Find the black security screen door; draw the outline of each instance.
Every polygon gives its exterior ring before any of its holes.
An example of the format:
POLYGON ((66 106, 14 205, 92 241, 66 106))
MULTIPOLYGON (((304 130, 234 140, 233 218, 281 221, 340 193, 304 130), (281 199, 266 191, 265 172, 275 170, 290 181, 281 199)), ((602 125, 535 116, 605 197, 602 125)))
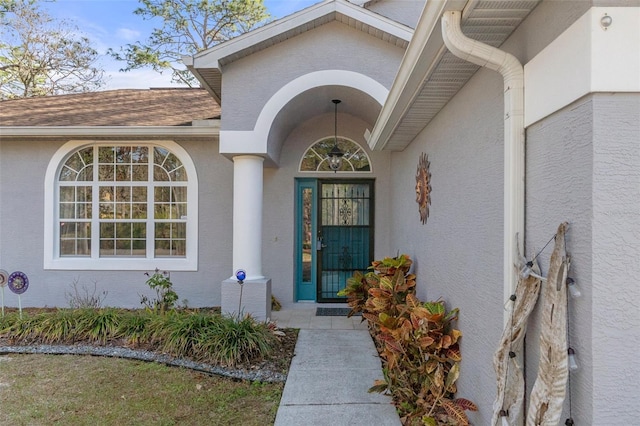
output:
POLYGON ((374 180, 320 180, 319 185, 318 215, 320 219, 318 225, 317 259, 318 265, 317 272, 317 302, 341 302, 346 299, 337 296, 337 292, 345 287, 347 278, 351 277, 355 271, 365 271, 373 260, 374 235, 374 180))

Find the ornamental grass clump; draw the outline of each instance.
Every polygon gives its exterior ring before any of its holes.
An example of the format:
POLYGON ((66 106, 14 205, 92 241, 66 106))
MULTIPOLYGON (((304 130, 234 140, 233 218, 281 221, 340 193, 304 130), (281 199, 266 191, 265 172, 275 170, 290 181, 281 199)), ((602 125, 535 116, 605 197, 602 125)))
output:
POLYGON ((477 411, 476 405, 467 399, 455 397, 461 358, 459 343, 462 333, 453 327, 453 322, 457 319, 458 309, 447 311, 444 302, 440 301, 423 303, 415 296, 416 276, 408 273, 412 262, 407 255, 373 262, 370 273, 356 273, 347 283, 347 287, 341 293, 347 300, 352 309, 350 316, 359 311, 367 319, 383 364, 384 380, 377 380, 369 392, 390 392, 404 425, 469 425, 465 410, 477 411))
POLYGON ((236 361, 245 362, 250 360, 261 354, 270 352, 275 336, 269 328, 267 324, 261 323, 256 323, 252 317, 247 315, 242 318, 227 317, 223 317, 221 322, 217 323, 217 327, 205 341, 203 346, 210 348, 209 352, 216 355, 216 361, 226 364, 232 363, 236 361))
POLYGON ((177 357, 183 357, 203 362, 220 363, 230 366, 261 359, 270 354, 277 341, 268 324, 255 321, 250 315, 243 318, 229 318, 216 314, 196 312, 187 310, 154 311, 149 309, 134 311, 111 308, 102 309, 59 309, 55 311, 20 317, 16 314, 10 314, 0 319, 0 338, 6 339, 14 344, 46 343, 51 344, 70 344, 79 343, 103 345, 107 344, 124 345, 158 351, 177 357))

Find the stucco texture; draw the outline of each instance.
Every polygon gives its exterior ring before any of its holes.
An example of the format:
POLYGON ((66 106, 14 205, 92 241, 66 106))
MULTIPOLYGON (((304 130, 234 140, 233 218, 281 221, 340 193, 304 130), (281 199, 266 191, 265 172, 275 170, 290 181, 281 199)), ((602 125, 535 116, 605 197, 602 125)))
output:
POLYGON ((259 114, 266 102, 280 89, 286 84, 299 77, 309 73, 324 70, 346 70, 360 73, 370 77, 389 89, 405 50, 334 21, 313 29, 294 38, 285 41, 225 66, 223 70, 222 93, 222 105, 224 112, 222 123, 222 130, 252 130, 259 114))
MULTIPOLYGON (((45 172, 52 156, 66 141, 14 141, 3 139, 0 143, 0 181, 2 185, 0 196, 0 267, 10 272, 20 270, 28 275, 30 283, 28 291, 21 296, 22 306, 69 307, 68 294, 73 292, 72 282, 78 281, 78 290, 88 289, 91 294, 96 286, 96 295, 107 292, 103 306, 140 307, 140 295, 155 296, 145 284, 145 270, 135 271, 67 271, 43 269, 44 243, 43 239, 45 172)), ((232 219, 231 207, 232 187, 232 163, 218 154, 218 143, 210 140, 194 141, 176 141, 186 149, 196 166, 199 182, 199 267, 197 272, 171 272, 171 279, 182 303, 195 307, 210 306, 220 306, 220 283, 231 275, 231 230, 228 225, 232 219)), ((18 297, 10 292, 5 290, 5 305, 18 307, 18 297)))
MULTIPOLYGON (((579 100, 528 129, 527 136, 527 244, 529 257, 536 254, 554 232, 554 225, 567 220, 570 225, 566 240, 571 262, 570 276, 579 284, 582 295, 579 299, 569 299, 569 345, 575 349, 581 369, 571 375, 571 414, 576 424, 634 424, 637 420, 637 408, 630 402, 636 399, 640 367, 637 352, 640 347, 640 289, 635 278, 640 272, 637 260, 640 256, 640 148, 640 94, 593 94, 579 100), (611 351, 616 353, 616 364, 612 364, 611 351)), ((536 344, 539 332, 539 308, 532 318, 528 338, 527 362, 529 383, 533 382, 539 355, 536 344)), ((550 254, 548 248, 539 257, 545 275, 550 254)), ((563 419, 569 416, 568 394, 563 419)))
MULTIPOLYGON (((527 129, 526 167, 527 171, 526 188, 526 255, 529 260, 539 253, 538 260, 543 276, 548 273, 550 256, 553 249, 553 241, 540 253, 561 222, 569 222, 569 228, 565 238, 567 251, 572 260, 569 275, 576 280, 582 289, 583 298, 575 300, 569 298, 570 340, 582 364, 590 365, 591 320, 592 306, 588 301, 592 298, 590 286, 584 284, 591 282, 592 238, 592 169, 593 159, 592 136, 592 106, 589 101, 575 104, 527 129)), ((579 424, 589 424, 592 402, 589 397, 593 389, 590 374, 572 374, 573 417, 579 424)), ((542 306, 538 305, 532 314, 529 324, 526 349, 528 391, 532 388, 537 372, 542 306)), ((543 300, 543 293, 539 300, 543 300)))
MULTIPOLYGON (((640 378, 640 288, 637 278, 640 274, 640 160, 640 94, 598 94, 593 97, 594 113, 593 215, 592 272, 592 313, 593 399, 594 409, 593 424, 604 424, 616 422, 620 424, 632 424, 638 421, 638 408, 634 403, 640 396, 638 385, 640 378), (610 352, 616 350, 616 364, 611 364, 610 352)), ((582 318, 578 318, 575 323, 580 324, 582 318)))
POLYGON ((503 179, 502 77, 495 73, 482 69, 418 136, 406 150, 392 155, 392 173, 390 255, 400 252, 409 254, 414 259, 418 285, 418 295, 421 300, 444 300, 449 308, 460 308, 458 327, 463 333, 461 344, 462 360, 458 396, 471 398, 480 408, 479 412, 469 414, 473 424, 490 424, 491 410, 496 387, 492 364, 492 357, 501 334, 503 317, 502 257, 503 179), (415 197, 416 172, 419 156, 423 152, 429 156, 432 188, 430 214, 425 226, 421 224, 415 197))

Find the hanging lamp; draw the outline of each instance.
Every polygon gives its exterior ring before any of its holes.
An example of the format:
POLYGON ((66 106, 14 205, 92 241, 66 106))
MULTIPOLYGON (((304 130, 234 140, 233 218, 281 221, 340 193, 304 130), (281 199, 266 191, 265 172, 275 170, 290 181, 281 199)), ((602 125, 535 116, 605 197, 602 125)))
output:
POLYGON ((341 168, 342 164, 342 158, 344 154, 338 146, 337 125, 337 108, 339 103, 341 103, 341 100, 337 99, 332 100, 335 106, 334 121, 335 126, 334 127, 334 146, 328 154, 328 159, 329 167, 335 172, 341 168))

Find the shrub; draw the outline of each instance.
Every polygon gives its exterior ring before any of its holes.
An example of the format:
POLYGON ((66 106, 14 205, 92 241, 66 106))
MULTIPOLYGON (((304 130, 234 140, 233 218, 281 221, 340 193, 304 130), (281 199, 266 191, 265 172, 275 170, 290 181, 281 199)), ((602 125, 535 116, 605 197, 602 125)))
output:
POLYGON ((141 295, 141 304, 158 313, 164 313, 174 308, 176 302, 179 298, 178 294, 173 290, 169 272, 165 271, 161 272, 156 268, 152 276, 147 273, 144 274, 150 278, 145 283, 156 292, 156 298, 152 300, 145 295, 141 295))
POLYGON ((100 308, 108 293, 107 291, 102 291, 100 295, 96 295, 97 289, 97 282, 94 281, 94 290, 90 293, 88 288, 86 288, 83 284, 80 289, 78 288, 79 282, 76 277, 71 284, 72 291, 64 293, 71 309, 91 308, 100 308))
POLYGON ((370 273, 357 273, 347 282, 347 286, 342 292, 352 309, 350 315, 362 311, 363 319, 367 319, 383 363, 384 380, 377 381, 369 391, 390 392, 404 424, 441 425, 469 425, 465 410, 477 411, 476 405, 468 400, 455 397, 461 355, 458 342, 462 333, 451 325, 458 316, 458 308, 447 312, 443 301, 421 303, 415 295, 415 275, 408 273, 412 260, 406 255, 373 262, 370 273))

